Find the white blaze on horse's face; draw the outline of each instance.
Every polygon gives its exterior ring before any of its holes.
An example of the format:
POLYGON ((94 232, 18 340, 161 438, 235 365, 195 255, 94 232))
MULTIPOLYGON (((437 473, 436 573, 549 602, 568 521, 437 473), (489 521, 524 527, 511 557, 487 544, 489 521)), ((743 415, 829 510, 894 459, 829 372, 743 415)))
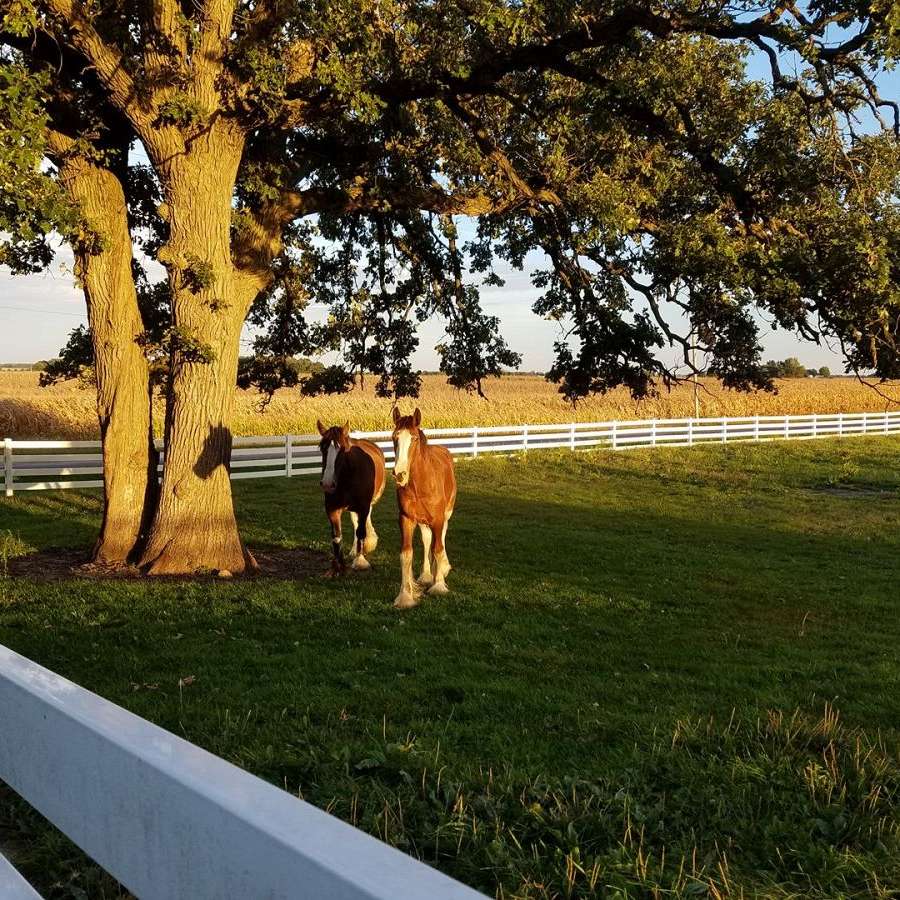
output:
POLYGON ((398 485, 402 487, 407 483, 409 478, 410 458, 410 449, 412 442, 412 435, 409 430, 403 429, 396 433, 395 442, 395 455, 394 476, 398 485))
POLYGON ((335 490, 335 465, 339 450, 335 443, 331 442, 328 446, 326 453, 323 475, 321 481, 322 488, 327 492, 331 492, 335 490))

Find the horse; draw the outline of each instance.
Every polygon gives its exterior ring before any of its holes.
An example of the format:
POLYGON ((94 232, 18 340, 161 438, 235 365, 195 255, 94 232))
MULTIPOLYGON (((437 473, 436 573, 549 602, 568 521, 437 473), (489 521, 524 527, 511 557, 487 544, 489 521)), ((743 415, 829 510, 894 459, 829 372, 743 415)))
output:
POLYGON ((420 428, 421 412, 417 407, 412 416, 402 416, 396 406, 393 412, 394 428, 392 436, 395 456, 394 477, 396 482, 401 534, 401 590, 394 602, 396 608, 408 608, 417 605, 424 587, 433 595, 448 593, 446 577, 451 568, 446 551, 446 536, 449 520, 453 513, 456 496, 456 483, 452 456, 446 448, 430 445, 424 432, 420 428), (417 582, 413 578, 413 534, 418 524, 424 550, 422 571, 417 582))
POLYGON ((355 570, 365 570, 371 567, 365 556, 372 553, 377 545, 378 537, 372 522, 371 511, 382 495, 386 481, 384 454, 378 446, 370 441, 349 438, 349 424, 327 428, 317 420, 318 430, 321 436, 322 473, 320 481, 324 496, 325 511, 331 525, 333 558, 331 574, 341 574, 346 570, 342 548, 342 514, 349 509, 353 526, 355 554, 351 567, 355 570))

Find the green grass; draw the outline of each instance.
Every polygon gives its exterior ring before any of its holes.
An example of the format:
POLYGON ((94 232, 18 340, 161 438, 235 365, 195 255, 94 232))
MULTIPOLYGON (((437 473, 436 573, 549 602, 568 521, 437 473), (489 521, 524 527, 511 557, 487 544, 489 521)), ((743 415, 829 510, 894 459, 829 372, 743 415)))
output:
MULTIPOLYGON (((868 439, 612 453, 554 454, 459 463, 460 495, 448 538, 451 595, 402 614, 390 607, 398 588, 398 533, 390 490, 375 513, 381 540, 371 573, 341 579, 169 582, 43 582, 0 576, 0 642, 493 895, 514 897, 659 896, 900 896, 900 476, 898 439, 868 439)), ((0 795, 0 843, 48 897, 115 897, 117 888, 9 792, 0 795)), ((327 553, 329 536, 314 478, 236 483, 238 515, 250 547, 316 547, 327 553)), ((98 524, 99 497, 68 492, 26 495, 0 504, 0 528, 19 549, 89 546, 98 524)))

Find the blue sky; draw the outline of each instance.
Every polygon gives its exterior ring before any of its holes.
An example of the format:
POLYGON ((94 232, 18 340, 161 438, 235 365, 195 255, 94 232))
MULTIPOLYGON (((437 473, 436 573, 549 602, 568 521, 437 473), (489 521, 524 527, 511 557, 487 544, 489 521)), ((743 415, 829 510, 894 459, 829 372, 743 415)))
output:
MULTIPOLYGON (((57 355, 72 328, 86 321, 83 295, 73 281, 71 251, 62 246, 53 265, 45 273, 17 278, 0 266, 0 362, 28 362, 57 355)), ((554 341, 560 336, 560 324, 543 320, 531 313, 531 306, 537 295, 528 273, 499 269, 507 283, 501 288, 483 288, 482 297, 486 311, 500 319, 502 332, 510 346, 522 354, 524 370, 546 370, 552 362, 554 341)), ((810 366, 828 365, 835 373, 843 370, 840 354, 832 347, 802 341, 791 333, 772 330, 764 320, 760 320, 765 357, 780 359, 794 355, 810 366)), ((439 320, 431 320, 420 328, 420 348, 414 360, 416 366, 425 369, 437 368, 437 356, 433 348, 442 339, 443 327, 439 320)), ((900 98, 900 71, 883 74, 879 80, 882 94, 893 99, 900 98)), ((750 59, 750 76, 764 78, 768 72, 762 60, 750 59)), ((311 310, 311 316, 322 316, 324 309, 311 310)))

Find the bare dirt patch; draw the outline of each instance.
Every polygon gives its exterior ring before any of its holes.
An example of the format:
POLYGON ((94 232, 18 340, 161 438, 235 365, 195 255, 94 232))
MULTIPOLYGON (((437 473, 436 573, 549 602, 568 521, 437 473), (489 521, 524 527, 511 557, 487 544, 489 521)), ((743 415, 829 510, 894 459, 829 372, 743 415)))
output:
MULTIPOLYGON (((136 579, 144 577, 137 567, 108 567, 87 563, 89 553, 85 549, 50 548, 8 560, 5 573, 12 577, 24 577, 42 581, 54 581, 74 578, 120 580, 136 579)), ((161 576, 154 580, 175 581, 196 580, 225 582, 234 580, 261 579, 292 580, 303 578, 319 578, 329 571, 330 555, 326 552, 306 548, 250 549, 259 565, 259 571, 223 578, 214 573, 198 573, 193 576, 161 576)))

